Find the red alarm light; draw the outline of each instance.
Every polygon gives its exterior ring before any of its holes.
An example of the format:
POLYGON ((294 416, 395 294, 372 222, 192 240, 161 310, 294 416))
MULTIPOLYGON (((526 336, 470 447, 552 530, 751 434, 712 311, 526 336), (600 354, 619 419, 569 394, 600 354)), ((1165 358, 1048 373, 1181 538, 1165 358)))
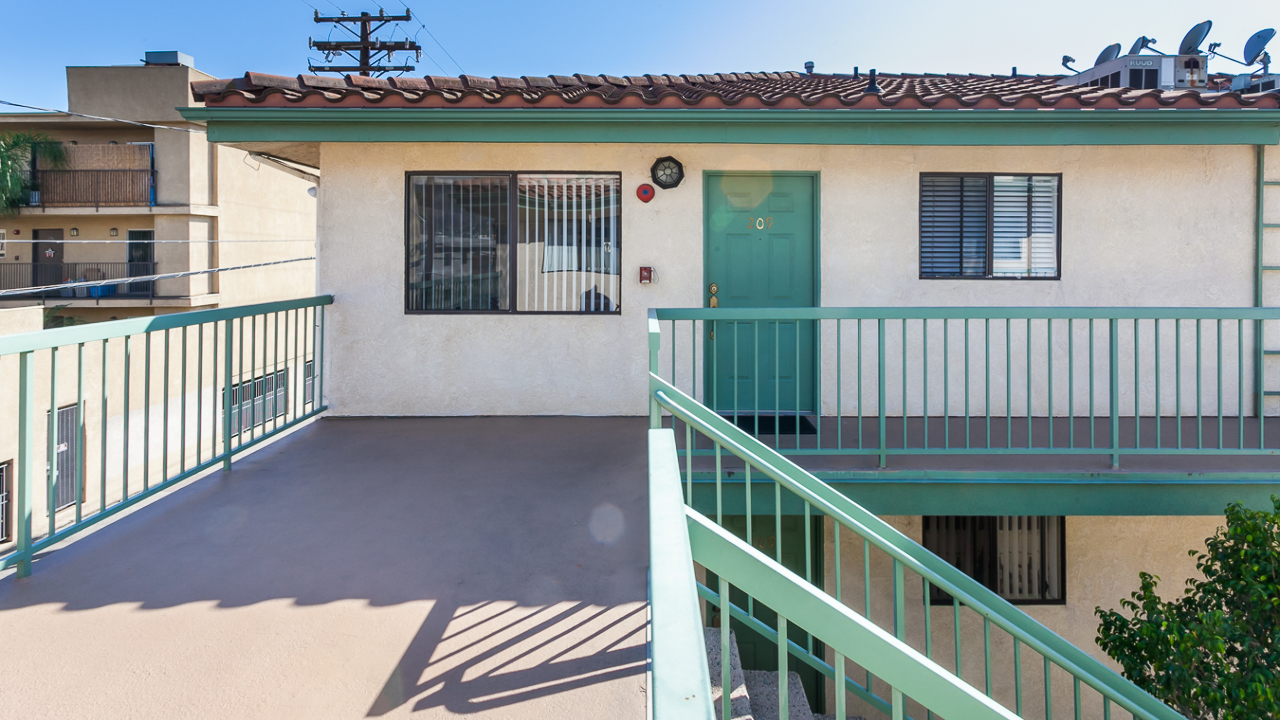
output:
POLYGON ((642 184, 637 189, 637 197, 643 202, 647 203, 653 199, 655 195, 655 191, 653 186, 649 184, 642 184))

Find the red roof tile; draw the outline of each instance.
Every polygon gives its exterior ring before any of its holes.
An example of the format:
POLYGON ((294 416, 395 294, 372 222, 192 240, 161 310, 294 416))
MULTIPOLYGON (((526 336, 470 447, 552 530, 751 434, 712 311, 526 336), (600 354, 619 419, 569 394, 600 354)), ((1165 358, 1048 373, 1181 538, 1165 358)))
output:
POLYGON ((620 107, 942 109, 1056 108, 1064 109, 1177 108, 1280 108, 1280 93, 1199 92, 1192 90, 1143 90, 1056 84, 1062 76, 916 75, 878 75, 879 93, 867 93, 867 76, 803 74, 794 72, 696 75, 650 75, 625 77, 586 75, 512 78, 471 76, 379 79, 359 76, 340 78, 300 75, 292 78, 248 72, 243 78, 192 82, 193 93, 208 106, 323 107, 620 107))

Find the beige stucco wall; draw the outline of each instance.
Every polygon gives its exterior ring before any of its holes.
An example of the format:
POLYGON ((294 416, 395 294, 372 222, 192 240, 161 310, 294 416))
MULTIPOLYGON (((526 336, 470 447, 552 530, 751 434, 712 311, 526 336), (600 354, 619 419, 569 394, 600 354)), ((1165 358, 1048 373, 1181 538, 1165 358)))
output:
MULTIPOLYGON (((322 144, 319 291, 337 296, 328 328, 329 400, 336 413, 352 415, 641 414, 645 411, 646 315, 648 308, 703 306, 702 172, 706 170, 784 170, 821 173, 821 304, 827 306, 926 305, 1119 305, 1246 306, 1252 304, 1254 161, 1252 147, 872 147, 692 145, 358 144, 322 144), (406 315, 403 311, 405 171, 547 170, 622 171, 623 177, 622 316, 406 315), (918 280, 918 175, 928 171, 1042 172, 1063 174, 1062 281, 918 280), (633 194, 656 157, 671 154, 685 163, 687 181, 644 205, 633 194), (636 278, 638 266, 655 266, 660 281, 642 287, 636 278)), ((835 375, 829 356, 823 373, 835 375)))
MULTIPOLYGON (((221 211, 217 225, 218 238, 229 241, 216 247, 219 267, 227 267, 316 256, 317 199, 306 192, 316 184, 251 157, 242 150, 219 146, 216 151, 217 201, 221 211), (257 243, 234 242, 250 240, 265 241, 257 243)), ((218 274, 216 280, 221 306, 234 306, 316 295, 316 269, 314 260, 218 274)))
MULTIPOLYGON (((1220 516, 1186 517, 1094 517, 1074 516, 1066 518, 1066 605, 1022 605, 1021 609, 1056 633, 1118 671, 1119 667, 1095 643, 1098 622, 1093 609, 1120 610, 1120 601, 1138 588, 1138 572, 1145 571, 1161 577, 1160 592, 1167 599, 1181 594, 1186 579, 1196 574, 1194 559, 1186 551, 1204 548, 1204 542, 1225 520, 1220 516)), ((964 679, 977 688, 985 687, 982 619, 967 608, 961 615, 962 670, 964 679)), ((846 531, 841 533, 842 601, 861 614, 864 604, 861 539, 846 531)), ((992 628, 992 674, 994 698, 1012 708, 1014 701, 1013 653, 1011 636, 992 628)), ((889 557, 873 552, 871 618, 882 627, 893 628, 892 567, 889 557)), ((946 669, 955 670, 953 607, 933 607, 931 617, 934 659, 946 669)), ((1021 653, 1023 673, 1023 697, 1031 717, 1041 717, 1044 705, 1042 657, 1023 646, 1021 653)), ((918 576, 907 574, 907 643, 924 652, 923 586, 918 576)), ((1053 717, 1074 717, 1070 676, 1056 667, 1051 676, 1054 701, 1053 717)), ((883 518, 918 543, 922 538, 922 524, 920 516, 883 518)), ((832 536, 829 519, 825 534, 826 592, 835 593, 832 536)), ((1082 718, 1102 718, 1101 697, 1086 689, 1082 696, 1082 718)), ((850 694, 849 714, 877 715, 850 694)), ((852 664, 845 671, 852 677, 862 677, 852 664)), ((828 682, 828 703, 834 697, 828 682)), ((884 694, 882 683, 876 689, 884 694)))
POLYGON ((69 111, 99 116, 149 122, 185 122, 175 108, 201 105, 193 100, 190 90, 190 82, 213 79, 210 75, 186 66, 78 66, 66 67, 69 111))

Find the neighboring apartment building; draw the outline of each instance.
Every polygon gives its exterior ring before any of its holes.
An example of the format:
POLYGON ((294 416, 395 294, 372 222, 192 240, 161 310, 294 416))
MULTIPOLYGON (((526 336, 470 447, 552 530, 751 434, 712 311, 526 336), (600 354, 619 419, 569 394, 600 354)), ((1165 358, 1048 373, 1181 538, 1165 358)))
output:
POLYGON ((190 84, 210 77, 194 68, 190 57, 176 52, 149 53, 141 66, 67 67, 68 110, 73 113, 176 128, 172 130, 58 113, 12 113, 0 115, 0 134, 18 131, 41 133, 64 144, 68 162, 54 167, 37 156, 31 169, 36 190, 18 216, 0 219, 0 291, 83 281, 122 279, 116 284, 0 297, 0 308, 26 305, 65 306, 60 314, 90 321, 237 305, 311 295, 314 291, 314 262, 300 262, 224 273, 216 272, 152 281, 131 281, 127 278, 249 265, 314 255, 316 212, 314 168, 296 167, 207 142, 201 124, 185 121, 176 108, 193 106, 190 84))
MULTIPOLYGON (((1093 86, 1049 76, 829 75, 783 72, 700 75, 372 78, 261 75, 192 84, 204 107, 182 111, 185 118, 209 124, 211 141, 271 152, 322 168, 318 291, 336 296, 325 337, 325 400, 338 415, 640 415, 656 407, 650 370, 779 450, 1095 656, 1093 607, 1116 607, 1145 569, 1174 589, 1195 570, 1184 550, 1201 545, 1231 500, 1259 505, 1280 488, 1277 463, 1280 320, 1247 309, 1277 305, 1280 208, 1280 95, 1159 84, 1151 89, 1093 86)), ((776 536, 772 517, 756 520, 756 547, 806 547, 783 561, 833 592, 837 557, 847 578, 872 577, 852 532, 843 553, 833 546, 830 518, 804 527, 798 503, 776 536)), ((704 512, 721 516, 719 450, 687 448, 677 421, 681 451, 692 453, 690 500, 704 512)), ((724 506, 725 524, 744 533, 745 511, 738 499, 724 506)), ((950 634, 948 610, 937 609, 931 632, 950 634)), ((734 620, 740 644, 768 643, 734 620)), ((894 598, 867 591, 867 602, 888 612, 894 598)), ((743 654, 767 667, 777 655, 762 649, 743 654)), ((862 589, 848 579, 843 592, 860 608, 862 589)), ((981 648, 981 622, 963 634, 981 648)), ((1000 647, 993 662, 1007 668, 1010 648, 1000 647)), ((929 623, 904 631, 918 639, 929 623)))

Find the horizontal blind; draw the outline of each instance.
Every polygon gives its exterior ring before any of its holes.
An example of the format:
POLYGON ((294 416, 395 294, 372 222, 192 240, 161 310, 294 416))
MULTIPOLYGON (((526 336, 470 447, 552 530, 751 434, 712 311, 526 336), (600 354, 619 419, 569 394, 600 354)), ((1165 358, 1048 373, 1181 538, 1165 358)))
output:
POLYGON ((1000 277, 1056 277, 1058 273, 1058 212, 1059 178, 1055 176, 1031 175, 998 175, 993 177, 992 242, 992 275, 1000 277))
POLYGON ((408 306, 410 310, 509 310, 508 226, 510 178, 506 176, 437 176, 414 176, 411 181, 409 208, 408 306))
POLYGON ((620 179, 617 175, 595 174, 522 174, 517 177, 517 310, 552 312, 611 312, 619 309, 620 277, 620 179))
POLYGON ((986 271, 988 224, 988 178, 983 176, 944 176, 924 175, 921 184, 921 224, 920 253, 921 275, 927 277, 985 277, 986 271))

